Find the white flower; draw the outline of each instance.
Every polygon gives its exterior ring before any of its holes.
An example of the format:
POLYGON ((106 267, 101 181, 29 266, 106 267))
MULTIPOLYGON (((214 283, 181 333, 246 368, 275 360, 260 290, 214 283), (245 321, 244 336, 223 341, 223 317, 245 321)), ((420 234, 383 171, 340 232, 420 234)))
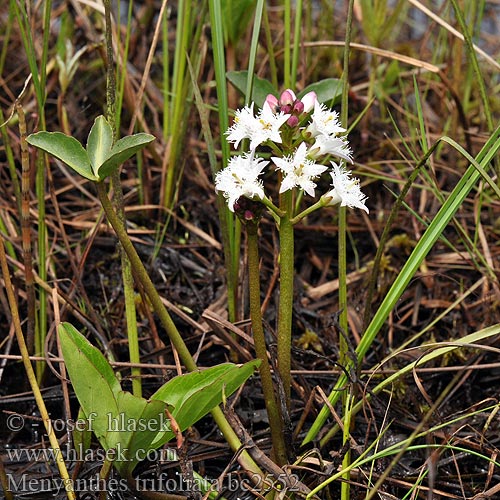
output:
POLYGON ((249 106, 237 111, 233 125, 226 132, 228 141, 234 143, 236 149, 240 141, 244 138, 250 138, 250 149, 253 150, 258 146, 267 140, 271 140, 278 144, 282 142, 279 130, 291 115, 282 113, 274 113, 268 102, 265 102, 263 107, 256 118, 253 114, 253 103, 249 106))
POLYGON ((215 179, 215 189, 222 192, 227 200, 229 209, 234 212, 234 203, 242 196, 261 199, 265 197, 262 181, 258 177, 269 162, 258 158, 254 158, 253 152, 250 154, 241 155, 231 158, 226 168, 218 172, 215 179))
POLYGON ((228 142, 232 142, 235 144, 235 148, 237 148, 240 141, 245 138, 250 137, 250 133, 252 124, 255 119, 253 114, 253 110, 254 102, 249 106, 245 106, 243 109, 237 110, 235 116, 233 124, 226 132, 228 142))
POLYGON ((280 193, 284 192, 298 186, 311 196, 314 196, 314 189, 316 185, 312 180, 318 176, 328 168, 317 164, 313 161, 307 158, 307 150, 306 143, 302 142, 293 156, 282 158, 276 157, 272 157, 273 162, 285 175, 282 181, 280 189, 280 193))
POLYGON ((342 137, 338 137, 322 135, 318 135, 315 139, 315 143, 311 146, 310 155, 311 157, 316 158, 320 156, 329 154, 343 159, 352 163, 352 152, 346 139, 342 137))
POLYGON ((328 136, 335 135, 346 132, 346 129, 342 127, 339 121, 337 112, 329 110, 325 105, 316 100, 314 103, 314 111, 311 117, 311 122, 307 128, 306 131, 314 137, 321 135, 328 136))
POLYGON ((342 206, 347 206, 350 208, 358 208, 363 210, 369 214, 369 211, 365 204, 366 196, 361 192, 359 179, 350 177, 352 172, 332 162, 331 162, 333 169, 330 173, 332 180, 332 185, 333 189, 321 197, 324 199, 327 205, 335 205, 339 203, 342 206))

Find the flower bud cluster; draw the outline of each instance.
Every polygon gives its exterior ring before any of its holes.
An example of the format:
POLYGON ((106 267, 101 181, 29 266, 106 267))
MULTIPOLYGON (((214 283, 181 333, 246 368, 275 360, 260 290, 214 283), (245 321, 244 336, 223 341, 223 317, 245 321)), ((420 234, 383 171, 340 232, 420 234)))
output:
POLYGON ((293 91, 288 89, 282 93, 279 100, 274 95, 270 94, 267 96, 266 101, 270 106, 274 113, 278 113, 282 112, 288 115, 290 115, 286 122, 289 127, 296 127, 299 123, 301 118, 312 110, 317 99, 316 93, 312 91, 308 93, 301 99, 297 99, 293 91))
POLYGON ((276 171, 281 171, 279 193, 298 188, 314 198, 316 185, 315 180, 327 170, 332 178, 332 189, 321 197, 322 206, 338 204, 352 208, 359 208, 368 212, 365 202, 366 198, 361 191, 358 179, 351 177, 351 172, 333 161, 327 166, 321 164, 331 156, 352 163, 352 153, 346 135, 346 130, 341 126, 338 114, 319 102, 315 92, 309 92, 300 99, 288 88, 279 97, 268 95, 261 110, 254 114, 254 103, 236 111, 234 123, 226 132, 227 140, 237 148, 242 140, 249 140, 250 151, 231 158, 226 168, 217 173, 215 181, 216 190, 223 193, 227 200, 229 209, 245 220, 253 220, 255 210, 247 210, 248 204, 242 200, 247 199, 255 201, 267 199, 261 178, 267 166, 272 162, 276 171), (267 146, 272 151, 271 162, 260 158, 257 153, 258 146, 267 146))

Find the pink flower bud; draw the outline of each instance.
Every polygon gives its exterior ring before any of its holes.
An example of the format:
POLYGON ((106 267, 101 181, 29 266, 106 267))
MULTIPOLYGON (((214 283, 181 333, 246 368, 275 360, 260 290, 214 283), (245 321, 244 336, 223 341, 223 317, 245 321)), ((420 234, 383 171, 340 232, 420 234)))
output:
POLYGON ((313 109, 315 104, 316 101, 317 103, 317 95, 313 90, 302 97, 301 101, 304 106, 303 112, 307 113, 313 109))
POLYGON ((268 94, 265 101, 269 105, 273 112, 276 112, 279 106, 278 100, 277 97, 272 94, 268 94))
POLYGON ((293 113, 299 115, 303 113, 304 109, 304 104, 300 101, 296 101, 294 105, 293 106, 293 113))
POLYGON ((298 125, 299 121, 297 117, 298 116, 293 115, 289 117, 286 123, 291 127, 295 127, 298 125))
POLYGON ((296 97, 294 93, 291 89, 287 89, 281 94, 280 98, 280 102, 281 106, 288 105, 293 105, 296 99, 296 97))

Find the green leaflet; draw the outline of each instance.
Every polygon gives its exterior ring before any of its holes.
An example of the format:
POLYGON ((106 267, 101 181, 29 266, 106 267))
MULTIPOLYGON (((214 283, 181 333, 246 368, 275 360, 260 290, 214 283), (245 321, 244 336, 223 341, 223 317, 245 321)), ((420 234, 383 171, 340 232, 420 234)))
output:
MULTIPOLYGON (((160 400, 172 407, 171 412, 182 432, 204 416, 213 408, 222 402, 242 385, 252 374, 259 364, 258 360, 239 366, 230 363, 222 364, 200 372, 194 372, 174 378, 162 386, 150 399, 155 400, 160 400)), ((156 448, 171 439, 168 435, 158 435, 153 444, 156 448)))
POLYGON ((101 180, 108 176, 117 168, 128 159, 141 149, 154 140, 154 136, 143 133, 138 133, 133 135, 124 137, 117 141, 114 145, 103 163, 99 167, 98 172, 101 180))
POLYGON ((309 92, 313 91, 316 93, 318 101, 321 103, 325 103, 329 108, 339 103, 342 95, 342 82, 340 79, 332 78, 328 78, 309 85, 297 94, 299 99, 309 92))
POLYGON ((94 174, 99 177, 99 168, 106 160, 111 150, 113 142, 113 133, 112 128, 105 118, 101 115, 96 118, 89 134, 86 148, 94 174))
POLYGON ((30 144, 48 153, 62 161, 82 176, 90 180, 96 181, 100 179, 93 173, 92 168, 87 151, 83 147, 75 138, 66 135, 60 132, 48 132, 42 131, 28 136, 26 141, 30 144))

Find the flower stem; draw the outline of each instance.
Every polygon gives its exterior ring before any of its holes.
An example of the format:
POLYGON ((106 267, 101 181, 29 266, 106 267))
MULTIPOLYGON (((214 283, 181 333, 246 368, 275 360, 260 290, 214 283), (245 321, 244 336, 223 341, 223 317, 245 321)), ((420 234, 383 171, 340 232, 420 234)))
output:
POLYGON ((260 280, 258 238, 257 234, 258 230, 257 224, 251 223, 246 224, 247 232, 248 264, 250 312, 256 356, 262 361, 259 368, 262 384, 263 393, 271 431, 271 437, 273 445, 275 457, 278 465, 284 465, 287 461, 286 448, 283 437, 283 430, 282 419, 276 399, 272 378, 271 370, 268 357, 264 331, 262 323, 260 292, 260 280))
POLYGON ((279 218, 283 216, 284 216, 284 212, 274 205, 270 199, 266 197, 265 197, 260 200, 269 210, 270 215, 272 216, 275 221, 279 224, 279 218))
POLYGON ((326 206, 326 204, 323 197, 322 198, 312 205, 303 210, 303 211, 294 217, 290 220, 291 224, 294 225, 301 221, 303 218, 315 211, 326 206))
POLYGON ((277 354, 278 371, 284 391, 286 407, 290 409, 291 383, 291 377, 290 373, 291 365, 291 336, 293 307, 294 273, 294 236, 293 225, 291 221, 293 202, 292 191, 288 191, 283 194, 283 205, 285 209, 285 215, 281 218, 279 227, 280 239, 280 290, 277 339, 278 337, 277 354))
MULTIPOLYGON (((141 284, 172 343, 188 371, 195 371, 197 368, 196 364, 170 315, 164 305, 129 237, 124 226, 115 212, 107 194, 106 188, 103 182, 96 183, 98 196, 106 215, 130 261, 135 277, 141 284)), ((220 407, 215 407, 211 413, 217 425, 233 451, 239 450, 242 445, 235 432, 229 424, 220 407)), ((262 471, 245 450, 239 455, 240 465, 253 474, 263 475, 262 471)))

